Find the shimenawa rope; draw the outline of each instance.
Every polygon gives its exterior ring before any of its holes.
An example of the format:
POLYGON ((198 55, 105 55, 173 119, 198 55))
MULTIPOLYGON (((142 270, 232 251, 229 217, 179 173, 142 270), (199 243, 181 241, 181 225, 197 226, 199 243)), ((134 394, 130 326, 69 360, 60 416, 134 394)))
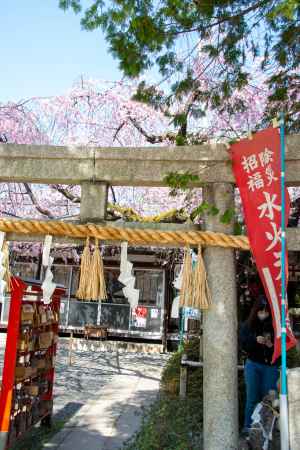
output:
POLYGON ((74 224, 69 222, 55 221, 20 220, 0 219, 0 230, 7 233, 12 232, 26 235, 27 234, 42 235, 49 234, 55 236, 63 236, 83 239, 88 237, 92 237, 104 241, 126 241, 132 244, 141 245, 173 245, 184 246, 188 245, 195 246, 214 246, 228 248, 235 248, 245 250, 249 250, 249 242, 247 236, 237 236, 229 235, 207 231, 165 231, 150 229, 140 229, 120 228, 112 226, 106 226, 88 223, 89 224, 74 224))

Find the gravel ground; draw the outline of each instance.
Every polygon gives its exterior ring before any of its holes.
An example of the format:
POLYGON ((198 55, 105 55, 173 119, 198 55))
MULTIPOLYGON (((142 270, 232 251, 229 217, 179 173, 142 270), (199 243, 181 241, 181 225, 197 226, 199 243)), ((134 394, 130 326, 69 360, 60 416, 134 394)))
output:
POLYGON ((70 415, 95 396, 95 392, 99 392, 101 388, 109 383, 113 375, 120 374, 130 374, 158 378, 161 369, 165 364, 168 358, 168 355, 158 354, 126 353, 108 352, 76 351, 72 352, 72 365, 68 366, 68 344, 66 339, 61 339, 57 358, 54 394, 54 412, 61 420, 70 415))
MULTIPOLYGON (((54 391, 54 422, 58 424, 64 423, 74 415, 82 406, 86 404, 97 395, 101 394, 101 389, 109 384, 113 376, 118 375, 132 375, 156 379, 160 377, 161 369, 167 361, 169 355, 157 354, 106 352, 92 351, 88 349, 84 351, 77 350, 72 352, 72 366, 69 365, 69 360, 68 339, 61 338, 59 344, 56 362, 56 371, 54 391)), ((50 439, 53 434, 48 432, 46 437, 42 434, 33 430, 32 435, 25 445, 24 450, 37 450, 41 442, 50 439), (31 447, 28 443, 33 441, 36 443, 31 447)), ((0 334, 0 368, 2 369, 5 344, 5 334, 0 334)), ((92 347, 92 341, 87 344, 92 347)))

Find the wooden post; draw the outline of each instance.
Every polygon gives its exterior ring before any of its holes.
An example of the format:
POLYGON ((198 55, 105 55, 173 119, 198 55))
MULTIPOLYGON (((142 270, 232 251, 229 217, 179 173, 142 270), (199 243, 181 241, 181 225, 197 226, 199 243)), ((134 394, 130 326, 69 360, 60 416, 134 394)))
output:
POLYGON ((203 362, 203 337, 201 333, 199 336, 199 361, 202 362, 203 362))
POLYGON ((72 353, 73 337, 73 331, 71 331, 69 339, 69 354, 68 365, 71 366, 72 364, 72 353))
POLYGON ((164 274, 164 290, 163 301, 163 305, 161 305, 163 308, 162 332, 162 341, 163 352, 164 354, 167 350, 167 337, 170 307, 169 306, 170 302, 170 298, 169 291, 167 287, 170 284, 169 275, 165 269, 164 274))
POLYGON ((201 310, 200 322, 199 339, 199 361, 202 362, 203 360, 203 314, 201 310))
MULTIPOLYGON (((182 364, 181 364, 180 369, 180 391, 179 395, 181 399, 186 398, 187 391, 188 373, 188 368, 186 365, 182 364)), ((182 357, 181 363, 185 363, 184 362, 187 360, 187 356, 185 353, 182 357)))

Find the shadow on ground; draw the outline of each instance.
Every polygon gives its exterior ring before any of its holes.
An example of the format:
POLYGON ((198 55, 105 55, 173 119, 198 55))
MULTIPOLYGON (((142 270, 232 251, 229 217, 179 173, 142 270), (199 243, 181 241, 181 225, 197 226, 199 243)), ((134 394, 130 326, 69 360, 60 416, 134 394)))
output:
MULTIPOLYGON (((168 359, 167 355, 135 353, 92 351, 88 347, 85 351, 79 350, 73 351, 72 366, 68 364, 69 357, 67 345, 60 341, 56 365, 54 397, 53 425, 51 429, 37 426, 32 429, 24 439, 10 450, 40 450, 44 448, 56 448, 47 446, 46 442, 52 442, 54 436, 65 427, 66 423, 73 420, 75 415, 80 417, 81 408, 96 398, 100 399, 99 407, 102 403, 101 395, 104 387, 110 387, 113 378, 118 377, 120 383, 128 383, 128 376, 135 384, 135 380, 143 380, 147 384, 156 383, 160 378, 160 370, 168 359)), ((83 429, 78 430, 82 446, 70 447, 71 450, 84 449, 116 449, 121 447, 123 442, 136 431, 134 423, 139 423, 137 416, 141 417, 143 410, 141 403, 147 405, 154 399, 157 391, 145 390, 141 386, 141 390, 132 395, 128 401, 115 401, 105 413, 110 422, 114 424, 114 429, 104 433, 99 431, 92 423, 83 429), (96 439, 100 444, 96 447, 91 447, 83 442, 89 443, 96 439)), ((0 365, 3 358, 4 342, 0 342, 0 365)), ((74 433, 75 441, 80 439, 74 433)), ((70 432, 68 425, 66 430, 70 432)), ((65 446, 59 449, 65 450, 65 446)))
POLYGON ((52 417, 52 424, 50 428, 46 426, 42 426, 39 424, 33 428, 26 434, 22 437, 22 441, 16 443, 10 450, 43 450, 43 443, 48 441, 56 434, 61 430, 66 423, 83 405, 82 403, 74 402, 69 402, 52 417))
POLYGON ((56 435, 52 441, 44 445, 43 449, 60 450, 80 450, 84 449, 95 450, 119 450, 139 430, 143 415, 145 411, 156 398, 157 394, 157 390, 147 390, 143 391, 139 391, 129 398, 123 401, 115 401, 108 407, 101 410, 102 419, 88 414, 82 414, 80 409, 76 415, 64 428, 61 432, 56 435))

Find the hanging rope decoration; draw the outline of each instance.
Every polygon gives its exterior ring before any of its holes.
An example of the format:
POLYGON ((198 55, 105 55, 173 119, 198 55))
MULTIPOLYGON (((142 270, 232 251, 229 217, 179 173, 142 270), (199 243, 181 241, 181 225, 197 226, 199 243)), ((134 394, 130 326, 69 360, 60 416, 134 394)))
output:
POLYGON ((200 244, 204 246, 212 246, 228 248, 238 248, 244 250, 249 250, 249 239, 245 236, 238 236, 228 235, 221 233, 216 233, 209 231, 166 231, 150 229, 140 229, 120 228, 113 226, 103 226, 95 224, 73 224, 68 222, 58 221, 17 220, 5 219, 0 219, 0 231, 8 233, 13 232, 26 235, 30 234, 39 235, 49 234, 53 236, 66 236, 83 239, 87 237, 93 237, 103 241, 126 241, 131 244, 138 245, 157 245, 161 246, 168 245, 183 246, 187 245, 196 246, 200 244))
POLYGON ((90 251, 89 238, 87 238, 85 247, 82 255, 80 269, 80 275, 79 286, 76 295, 77 298, 81 300, 89 300, 100 301, 107 298, 106 290, 106 286, 104 274, 104 269, 103 262, 100 251, 99 246, 98 239, 95 240, 95 248, 92 255, 90 251))
POLYGON ((88 298, 95 301, 99 301, 103 300, 107 298, 106 290, 106 286, 104 274, 104 269, 103 262, 99 248, 98 239, 95 239, 95 248, 93 254, 91 258, 90 273, 91 275, 89 279, 87 294, 88 292, 88 298))
POLYGON ((79 285, 78 289, 76 293, 76 297, 81 300, 87 300, 88 298, 88 290, 89 278, 91 275, 91 256, 89 244, 89 237, 88 239, 87 237, 86 242, 81 259, 80 272, 80 276, 79 285))
POLYGON ((198 248, 197 262, 194 271, 193 269, 191 251, 189 246, 185 248, 184 255, 181 284, 179 306, 182 307, 189 307, 197 309, 206 310, 210 307, 212 303, 210 291, 208 285, 206 272, 204 262, 202 256, 202 250, 200 244, 198 248))
POLYGON ((183 267, 181 287, 180 293, 180 297, 179 306, 184 307, 190 306, 193 298, 193 275, 192 264, 191 251, 189 246, 187 246, 184 251, 184 256, 183 267))
POLYGON ((198 250, 197 261, 196 266, 194 271, 193 284, 193 296, 192 307, 198 309, 205 310, 209 308, 212 303, 210 290, 209 289, 205 267, 202 255, 202 250, 199 244, 198 250))

